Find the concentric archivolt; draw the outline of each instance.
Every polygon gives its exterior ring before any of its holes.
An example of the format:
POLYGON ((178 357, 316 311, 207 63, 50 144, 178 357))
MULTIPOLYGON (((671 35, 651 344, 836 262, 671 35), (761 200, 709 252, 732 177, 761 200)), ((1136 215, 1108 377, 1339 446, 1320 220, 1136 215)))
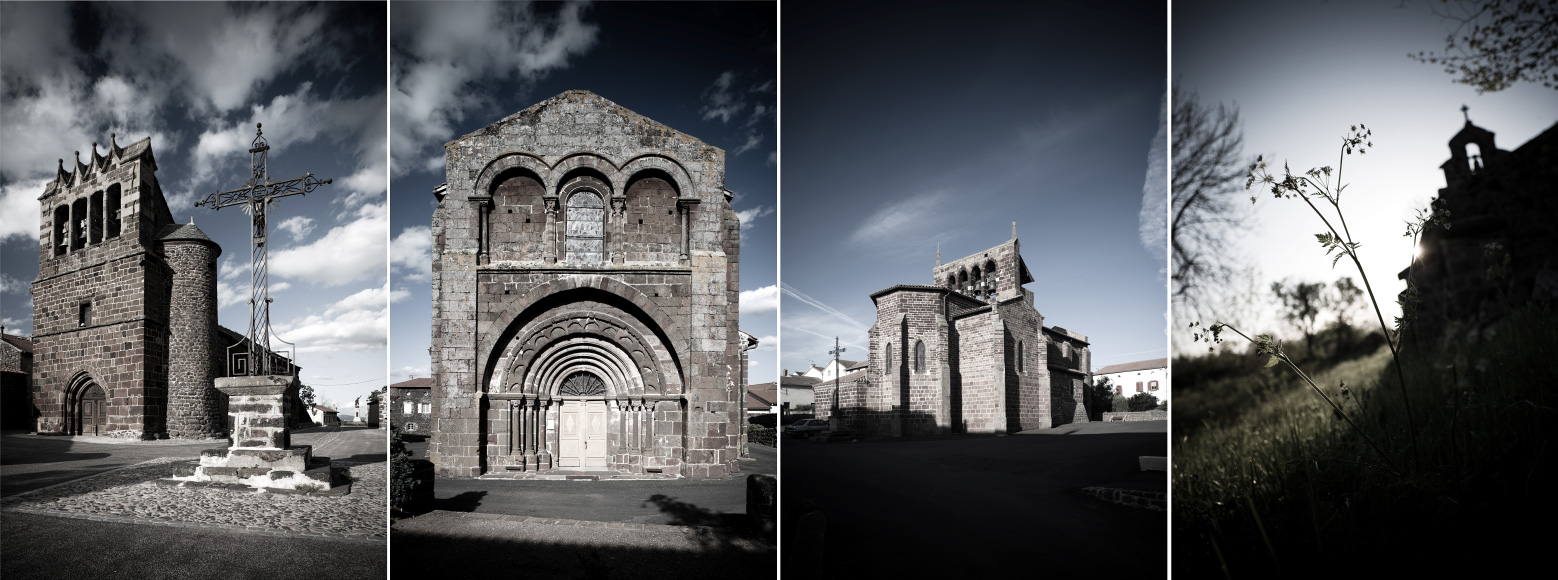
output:
POLYGON ((578 373, 589 373, 605 382, 608 396, 623 396, 677 392, 682 382, 665 349, 653 335, 646 336, 622 318, 610 313, 595 311, 566 311, 527 326, 504 348, 502 364, 488 389, 494 392, 554 395, 559 394, 565 382, 578 373))

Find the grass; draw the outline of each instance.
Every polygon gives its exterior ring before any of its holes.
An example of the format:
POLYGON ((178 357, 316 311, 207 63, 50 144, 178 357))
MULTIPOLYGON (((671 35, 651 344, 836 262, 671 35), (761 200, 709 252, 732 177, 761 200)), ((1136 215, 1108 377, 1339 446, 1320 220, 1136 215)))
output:
POLYGON ((1302 571, 1361 573, 1376 569, 1395 572, 1434 567, 1459 557, 1499 558, 1545 538, 1527 526, 1557 512, 1545 496, 1558 474, 1553 460, 1558 364, 1558 318, 1552 311, 1533 308, 1508 318, 1495 332, 1459 332, 1451 350, 1430 354, 1401 352, 1401 375, 1392 367, 1390 351, 1376 335, 1371 348, 1309 357, 1305 365, 1312 379, 1359 424, 1355 432, 1318 395, 1283 367, 1263 368, 1263 358, 1232 353, 1175 361, 1176 403, 1173 447, 1174 565, 1190 577, 1294 575, 1302 571), (1415 455, 1421 462, 1397 475, 1363 435, 1399 466, 1415 455), (1408 418, 1400 376, 1411 386, 1415 417, 1408 418))

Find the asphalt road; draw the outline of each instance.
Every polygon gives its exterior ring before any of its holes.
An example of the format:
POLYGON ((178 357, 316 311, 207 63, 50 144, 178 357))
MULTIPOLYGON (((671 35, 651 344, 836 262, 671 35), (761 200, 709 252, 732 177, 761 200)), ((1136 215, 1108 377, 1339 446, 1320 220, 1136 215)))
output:
POLYGON ((190 528, 105 522, 8 512, 0 529, 0 542, 4 547, 4 574, 5 580, 143 578, 179 580, 240 579, 273 579, 326 572, 331 579, 385 579, 388 558, 385 544, 309 538, 274 537, 210 528, 190 528))
POLYGON ((1017 436, 818 443, 795 439, 783 440, 784 472, 781 482, 781 526, 785 570, 809 578, 906 577, 986 577, 1074 575, 1113 577, 1159 577, 1165 573, 1168 522, 1165 514, 1110 504, 1078 493, 1081 487, 1100 486, 1165 491, 1166 474, 1139 471, 1139 455, 1166 456, 1167 438, 1164 422, 1083 425, 1017 436), (821 537, 801 533, 800 514, 818 508, 827 520, 821 537))
POLYGON ((226 445, 221 440, 189 443, 163 441, 142 443, 99 443, 82 440, 86 438, 29 435, 25 432, 9 431, 0 436, 0 496, 7 496, 100 473, 151 459, 172 456, 185 456, 198 459, 200 450, 226 445))
POLYGON ((746 513, 746 476, 753 473, 776 474, 777 452, 771 447, 752 445, 749 450, 755 461, 742 461, 740 475, 720 480, 613 480, 591 481, 511 480, 461 478, 437 479, 435 483, 435 509, 453 511, 556 518, 591 521, 689 525, 741 525, 738 517, 746 513))

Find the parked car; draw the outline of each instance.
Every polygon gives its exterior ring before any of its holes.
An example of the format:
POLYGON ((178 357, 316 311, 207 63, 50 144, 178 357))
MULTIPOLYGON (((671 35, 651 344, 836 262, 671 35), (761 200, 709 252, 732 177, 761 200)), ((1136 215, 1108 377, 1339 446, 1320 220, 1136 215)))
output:
POLYGON ((784 427, 784 433, 791 435, 807 437, 815 433, 824 433, 830 431, 829 422, 825 419, 807 419, 790 424, 784 427))

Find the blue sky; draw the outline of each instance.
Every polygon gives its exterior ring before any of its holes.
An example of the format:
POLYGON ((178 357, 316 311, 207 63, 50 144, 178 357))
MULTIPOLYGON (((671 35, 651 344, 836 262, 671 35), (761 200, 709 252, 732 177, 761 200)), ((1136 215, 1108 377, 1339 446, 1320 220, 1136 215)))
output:
POLYGON ((1165 356, 1167 311, 1162 203, 1166 177, 1161 162, 1149 171, 1149 159, 1163 159, 1162 107, 1166 83, 1166 11, 1162 2, 1050 6, 1016 3, 786 4, 784 18, 784 122, 782 269, 782 366, 795 372, 826 363, 836 335, 844 343, 846 360, 865 357, 866 328, 876 319, 869 293, 900 283, 930 284, 938 246, 945 260, 957 259, 1005 242, 1015 220, 1025 260, 1036 281, 1027 285, 1044 320, 1090 337, 1094 367, 1165 356), (1153 220, 1142 226, 1143 200, 1153 220))
MULTIPOLYGON (((1292 1, 1260 3, 1186 0, 1174 3, 1173 73, 1181 87, 1198 92, 1204 102, 1238 103, 1247 155, 1263 154, 1278 165, 1287 160, 1296 172, 1337 163, 1340 141, 1352 124, 1363 123, 1373 130, 1373 149, 1346 159, 1344 179, 1350 185, 1342 205, 1387 322, 1398 312, 1394 298, 1405 287, 1396 274, 1407 266, 1412 250, 1410 239, 1403 236, 1405 222, 1446 184, 1439 166, 1449 158, 1448 141, 1465 123, 1460 107, 1467 105, 1472 122, 1495 133, 1498 148, 1511 151, 1558 121, 1558 92, 1531 84, 1517 85, 1504 91, 1480 95, 1471 87, 1458 84, 1437 65, 1423 64, 1406 57, 1421 51, 1441 52, 1453 24, 1429 11, 1441 3, 1292 1), (1285 32, 1274 36, 1274 25, 1285 32)), ((1276 200, 1267 195, 1252 206, 1255 220, 1248 231, 1237 233, 1235 245, 1258 271, 1249 293, 1264 301, 1246 311, 1226 313, 1228 318, 1260 331, 1294 332, 1274 316, 1269 282, 1286 278, 1327 281, 1358 273, 1345 261, 1334 269, 1312 236, 1325 228, 1300 200, 1276 200)))
POLYGON ((55 171, 57 158, 89 157, 93 141, 104 148, 113 132, 122 146, 150 135, 159 170, 157 176, 177 222, 193 221, 220 245, 219 323, 242 334, 247 331, 248 219, 238 207, 216 211, 192 205, 209 193, 244 185, 256 123, 263 123, 270 146, 270 173, 274 181, 310 173, 335 181, 311 194, 282 199, 273 211, 270 271, 273 327, 277 335, 297 344, 303 382, 341 406, 385 384, 387 285, 385 14, 383 4, 362 3, 265 5, 204 3, 124 4, 0 3, 0 74, 0 130, 5 146, 0 152, 0 319, 9 331, 31 334, 31 285, 38 268, 38 197, 55 171))
POLYGON ((776 217, 777 173, 777 12, 775 3, 620 3, 555 5, 397 2, 392 5, 393 160, 392 171, 391 263, 393 292, 407 296, 392 306, 391 373, 393 381, 430 376, 430 221, 436 202, 432 188, 445 181, 443 144, 569 89, 589 90, 638 113, 726 151, 726 187, 738 194, 732 205, 742 219, 741 328, 762 340, 750 358, 752 382, 764 382, 763 373, 776 377, 777 317, 776 217))

